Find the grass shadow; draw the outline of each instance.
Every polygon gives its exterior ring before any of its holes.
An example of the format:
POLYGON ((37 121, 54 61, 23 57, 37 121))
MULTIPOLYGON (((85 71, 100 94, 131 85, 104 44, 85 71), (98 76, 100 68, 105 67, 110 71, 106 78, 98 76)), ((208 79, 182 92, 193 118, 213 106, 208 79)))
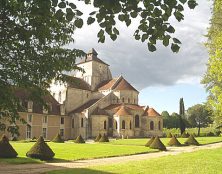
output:
POLYGON ((107 172, 99 170, 97 170, 86 168, 76 168, 72 169, 67 169, 51 171, 43 174, 76 174, 74 173, 79 174, 117 174, 112 172, 107 172))
POLYGON ((37 159, 35 159, 24 157, 17 157, 15 158, 0 158, 0 164, 25 164, 38 163, 42 163, 44 162, 37 159))

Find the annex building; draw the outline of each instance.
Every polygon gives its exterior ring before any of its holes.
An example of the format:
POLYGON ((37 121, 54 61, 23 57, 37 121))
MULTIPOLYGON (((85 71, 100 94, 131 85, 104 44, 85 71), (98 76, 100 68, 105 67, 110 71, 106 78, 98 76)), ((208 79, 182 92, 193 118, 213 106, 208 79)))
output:
POLYGON ((58 132, 66 139, 73 139, 81 134, 86 139, 95 137, 99 134, 106 134, 110 137, 122 137, 126 138, 137 137, 146 137, 154 135, 162 136, 163 120, 158 112, 148 106, 141 106, 138 104, 139 98, 138 99, 139 91, 132 86, 123 76, 113 78, 108 64, 102 61, 95 50, 91 49, 85 58, 76 65, 85 71, 78 71, 72 76, 68 76, 71 82, 63 83, 58 83, 52 84, 49 90, 52 95, 45 96, 45 100, 49 106, 48 109, 43 108, 31 101, 27 100, 27 95, 23 90, 19 90, 15 93, 22 101, 26 105, 27 109, 25 112, 20 112, 20 115, 27 121, 27 125, 20 124, 20 135, 19 139, 29 139, 43 135, 45 139, 51 140, 58 132))

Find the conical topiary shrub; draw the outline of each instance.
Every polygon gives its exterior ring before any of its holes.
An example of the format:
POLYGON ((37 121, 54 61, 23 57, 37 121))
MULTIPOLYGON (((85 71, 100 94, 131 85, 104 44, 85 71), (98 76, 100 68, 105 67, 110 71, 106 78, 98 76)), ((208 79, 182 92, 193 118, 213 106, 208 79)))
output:
POLYGON ((100 137, 99 142, 109 142, 108 136, 105 134, 103 134, 101 138, 100 137))
POLYGON ((149 147, 151 145, 155 138, 156 137, 152 136, 149 141, 144 145, 147 147, 149 147))
POLYGON ((167 138, 172 138, 172 134, 170 132, 167 134, 167 138))
POLYGON ((79 135, 74 142, 77 143, 85 143, 85 142, 81 135, 79 135))
POLYGON ((97 142, 99 142, 100 138, 102 137, 100 133, 99 134, 95 139, 94 141, 97 142))
POLYGON ((59 143, 64 143, 64 141, 60 135, 59 132, 54 138, 52 141, 52 142, 59 143))
POLYGON ((51 149, 47 144, 48 143, 45 143, 43 138, 44 137, 40 136, 36 143, 32 146, 32 147, 26 154, 27 157, 40 159, 41 160, 51 160, 54 156, 55 155, 53 151, 51 149))
POLYGON ((158 149, 164 151, 166 151, 166 147, 165 146, 161 141, 157 135, 154 140, 149 147, 153 149, 158 149))
POLYGON ((174 135, 170 140, 168 144, 170 146, 181 146, 181 144, 174 135))
POLYGON ((9 142, 8 138, 4 135, 3 135, 0 141, 0 158, 13 158, 17 157, 18 154, 17 153, 14 149, 9 142))
POLYGON ((192 134, 191 134, 187 140, 185 141, 185 145, 199 145, 198 141, 196 140, 192 134))
POLYGON ((188 138, 189 136, 190 135, 186 135, 188 134, 184 131, 181 136, 181 138, 188 138))

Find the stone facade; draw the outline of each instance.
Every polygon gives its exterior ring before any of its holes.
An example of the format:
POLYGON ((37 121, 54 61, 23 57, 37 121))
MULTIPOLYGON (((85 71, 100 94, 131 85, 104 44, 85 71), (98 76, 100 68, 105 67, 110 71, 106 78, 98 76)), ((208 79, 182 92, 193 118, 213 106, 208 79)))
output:
POLYGON ((85 73, 83 71, 79 71, 73 76, 67 76, 70 80, 66 83, 61 83, 57 82, 52 84, 50 90, 51 95, 46 97, 46 101, 50 106, 47 110, 42 107, 38 107, 32 102, 27 100, 27 97, 25 93, 20 91, 17 95, 26 103, 27 108, 27 112, 20 112, 21 117, 28 122, 25 124, 19 124, 21 134, 19 139, 28 139, 42 135, 47 139, 51 140, 58 133, 62 134, 64 139, 73 139, 81 134, 86 139, 95 137, 99 134, 106 134, 111 137, 129 138, 134 137, 148 137, 154 135, 162 136, 163 121, 161 116, 154 109, 147 106, 142 106, 138 105, 138 98, 139 92, 121 76, 113 78, 108 64, 97 57, 97 53, 93 48, 87 55, 77 66, 83 69, 85 73))

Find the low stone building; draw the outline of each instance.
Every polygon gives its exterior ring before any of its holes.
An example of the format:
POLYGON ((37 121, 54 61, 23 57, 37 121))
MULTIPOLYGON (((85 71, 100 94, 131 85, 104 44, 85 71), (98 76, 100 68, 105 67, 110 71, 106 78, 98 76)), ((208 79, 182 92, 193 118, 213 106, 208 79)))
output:
POLYGON ((154 135, 162 135, 163 120, 159 113, 147 106, 141 106, 138 104, 138 100, 139 91, 137 90, 121 76, 113 78, 108 64, 97 57, 97 52, 92 48, 87 55, 77 66, 85 71, 77 71, 74 76, 67 76, 68 82, 66 83, 55 83, 51 85, 50 91, 51 95, 46 96, 45 100, 48 105, 48 109, 45 109, 28 100, 27 94, 22 90, 18 90, 16 94, 21 100, 27 108, 26 112, 20 112, 21 117, 27 121, 27 125, 21 124, 19 125, 21 134, 19 139, 28 139, 42 135, 46 139, 52 139, 58 132, 66 139, 73 139, 81 134, 86 139, 95 137, 99 134, 107 134, 111 137, 122 137, 126 138, 137 137, 146 137, 154 135))

